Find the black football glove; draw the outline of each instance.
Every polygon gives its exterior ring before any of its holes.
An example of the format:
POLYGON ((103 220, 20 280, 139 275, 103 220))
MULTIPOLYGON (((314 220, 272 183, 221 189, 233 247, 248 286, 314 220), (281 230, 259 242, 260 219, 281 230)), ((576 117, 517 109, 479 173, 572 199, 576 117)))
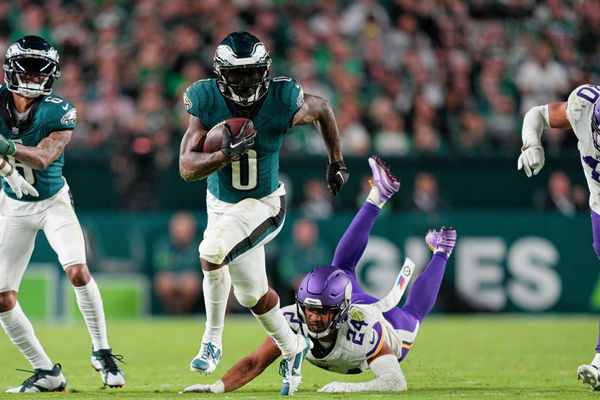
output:
POLYGON ((246 133, 251 128, 251 121, 247 120, 244 124, 237 135, 234 135, 231 131, 230 127, 226 122, 224 125, 224 131, 221 151, 230 159, 232 159, 247 152, 254 143, 256 135, 256 131, 246 137, 246 133))
POLYGON ((349 176, 349 172, 344 162, 343 161, 340 161, 329 164, 327 168, 326 178, 330 192, 335 195, 339 192, 342 187, 348 180, 349 176))

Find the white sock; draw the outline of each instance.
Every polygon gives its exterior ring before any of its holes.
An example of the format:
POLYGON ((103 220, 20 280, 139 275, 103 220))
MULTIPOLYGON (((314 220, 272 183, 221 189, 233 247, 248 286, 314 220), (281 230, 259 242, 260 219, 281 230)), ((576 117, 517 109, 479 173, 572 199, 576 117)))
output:
POLYGON ((596 367, 600 368, 600 353, 596 353, 594 358, 591 363, 591 365, 596 366, 596 367))
POLYGON ((229 272, 228 266, 224 266, 216 270, 208 271, 203 271, 204 278, 203 281, 203 288, 206 312, 206 327, 201 341, 205 342, 209 341, 215 343, 220 347, 221 346, 225 315, 231 286, 231 278, 229 272))
POLYGON ((110 347, 108 343, 105 319, 102 300, 100 292, 95 280, 91 278, 87 285, 79 287, 74 287, 75 292, 78 305, 87 326, 92 342, 94 351, 102 349, 107 349, 110 347))
POLYGON ((45 352, 36 336, 32 325, 23 312, 18 302, 17 302, 14 308, 8 311, 0 313, 0 323, 11 340, 24 355, 34 369, 38 369, 49 370, 53 368, 52 362, 45 352))
POLYGON ((259 315, 253 313, 256 318, 265 330, 273 339, 281 351, 284 358, 289 358, 293 356, 297 353, 299 346, 298 336, 293 332, 282 313, 278 301, 277 305, 267 312, 263 314, 259 315))
POLYGON ((379 191, 377 187, 373 186, 370 191, 366 201, 367 201, 375 205, 381 209, 385 203, 386 201, 387 200, 382 200, 380 196, 379 191))

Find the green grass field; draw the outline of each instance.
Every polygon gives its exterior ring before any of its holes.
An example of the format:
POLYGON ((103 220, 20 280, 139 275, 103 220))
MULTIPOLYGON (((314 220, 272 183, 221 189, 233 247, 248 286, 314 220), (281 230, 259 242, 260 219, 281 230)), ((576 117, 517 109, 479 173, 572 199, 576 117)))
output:
MULTIPOLYGON (((447 317, 435 315, 424 322, 412 351, 401 365, 408 382, 409 391, 399 394, 320 394, 315 391, 323 385, 334 380, 358 381, 373 379, 371 371, 360 375, 344 376, 321 370, 307 363, 303 368, 303 383, 295 398, 361 399, 366 398, 445 399, 575 399, 600 398, 600 393, 592 393, 575 377, 578 364, 591 361, 596 342, 598 319, 592 316, 561 317, 503 316, 474 316, 447 317)), ((279 398, 280 378, 275 364, 253 382, 237 391, 220 395, 178 394, 179 390, 194 383, 211 383, 223 374, 230 366, 256 346, 265 337, 259 325, 251 318, 239 317, 227 319, 224 340, 224 356, 215 374, 209 377, 190 372, 188 366, 199 345, 203 324, 201 318, 124 321, 108 321, 109 336, 115 352, 125 355, 127 384, 123 389, 103 389, 99 375, 91 368, 89 360, 91 345, 84 324, 65 325, 34 322, 37 334, 54 362, 60 362, 68 381, 67 392, 32 395, 0 395, 0 397, 39 398, 162 398, 279 398)), ((0 334, 0 390, 15 386, 30 375, 14 368, 29 369, 29 365, 4 334, 0 334)))

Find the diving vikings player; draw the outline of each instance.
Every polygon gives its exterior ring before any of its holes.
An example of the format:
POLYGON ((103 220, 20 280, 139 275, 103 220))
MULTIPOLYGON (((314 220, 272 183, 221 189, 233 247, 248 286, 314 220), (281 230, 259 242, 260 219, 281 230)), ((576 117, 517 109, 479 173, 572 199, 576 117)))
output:
MULTIPOLYGON (((428 232, 425 239, 434 254, 428 266, 415 282, 403 307, 397 308, 395 303, 389 307, 382 307, 379 300, 365 293, 356 281, 355 268, 366 247, 372 227, 381 208, 392 195, 399 190, 400 182, 378 158, 372 157, 368 160, 372 170, 372 188, 366 201, 339 242, 331 265, 320 266, 308 273, 301 283, 296 298, 296 305, 286 306, 282 310, 291 328, 308 336, 313 345, 306 358, 311 363, 326 370, 343 374, 358 374, 370 368, 377 377, 373 380, 359 383, 332 382, 321 388, 318 392, 402 391, 407 389, 407 384, 399 364, 411 349, 422 322, 434 306, 448 259, 456 243, 456 231, 452 228, 428 232)), ((219 380, 212 385, 198 384, 186 388, 183 392, 201 392, 220 393, 234 390, 248 383, 278 358, 281 352, 270 338, 266 338, 252 353, 238 362, 219 380)), ((284 374, 288 364, 282 363, 279 372, 284 374)))

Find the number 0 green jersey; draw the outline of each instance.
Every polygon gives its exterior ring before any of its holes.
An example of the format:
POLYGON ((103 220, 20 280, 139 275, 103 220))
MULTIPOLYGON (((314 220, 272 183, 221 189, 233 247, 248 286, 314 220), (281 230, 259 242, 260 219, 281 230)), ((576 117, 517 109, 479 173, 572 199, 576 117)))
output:
MULTIPOLYGON (((6 138, 27 146, 35 147, 41 141, 55 131, 68 130, 74 129, 76 125, 76 109, 71 103, 57 96, 52 95, 42 96, 36 99, 30 107, 30 113, 26 122, 16 126, 11 119, 9 112, 11 93, 3 85, 0 89, 0 133, 6 138)), ((31 184, 35 187, 40 197, 24 196, 19 200, 26 201, 37 201, 49 198, 58 192, 64 185, 62 174, 64 163, 64 152, 44 170, 35 170, 23 164, 11 156, 6 156, 7 161, 31 184)), ((3 178, 2 187, 6 194, 13 199, 17 199, 7 182, 3 178)))
MULTIPOLYGON (((245 198, 262 198, 278 188, 279 151, 285 134, 291 126, 295 113, 302 107, 304 100, 302 88, 295 80, 287 77, 270 78, 268 93, 257 115, 252 120, 257 133, 254 146, 244 155, 230 163, 207 179, 208 189, 215 197, 226 202, 235 203, 245 198)), ((220 122, 233 117, 217 87, 215 79, 207 79, 196 82, 189 87, 184 95, 184 104, 189 113, 199 118, 208 130, 220 122)))

